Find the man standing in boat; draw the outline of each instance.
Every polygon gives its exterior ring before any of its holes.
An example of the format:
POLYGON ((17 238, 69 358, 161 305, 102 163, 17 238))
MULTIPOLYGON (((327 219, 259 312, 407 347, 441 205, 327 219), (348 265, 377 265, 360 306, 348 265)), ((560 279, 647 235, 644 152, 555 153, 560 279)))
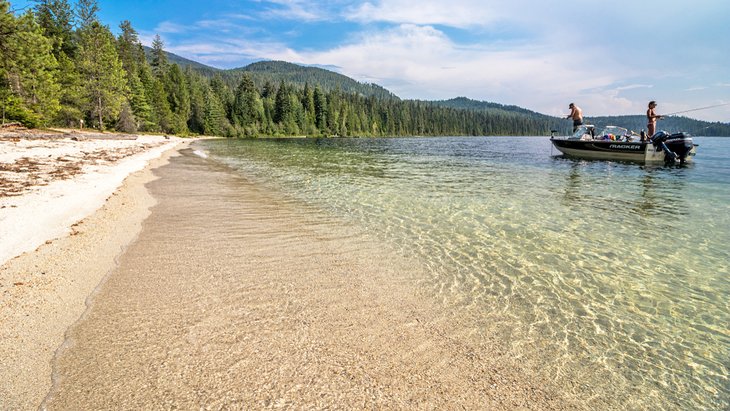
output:
POLYGON ((662 118, 662 116, 655 113, 654 109, 656 108, 657 104, 655 101, 650 101, 648 105, 648 109, 646 115, 647 115, 647 119, 648 137, 652 137, 656 130, 656 124, 658 119, 662 118))
POLYGON ((577 106, 573 102, 568 105, 572 112, 565 118, 571 118, 573 121, 573 133, 583 124, 583 117, 582 110, 577 106))

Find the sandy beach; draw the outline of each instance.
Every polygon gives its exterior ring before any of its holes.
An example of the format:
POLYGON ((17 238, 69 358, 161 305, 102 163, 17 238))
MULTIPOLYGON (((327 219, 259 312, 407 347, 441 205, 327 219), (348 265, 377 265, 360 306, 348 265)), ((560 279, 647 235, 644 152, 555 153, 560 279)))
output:
POLYGON ((148 165, 162 164, 182 140, 160 136, 141 136, 133 140, 129 136, 95 135, 84 134, 80 142, 56 133, 25 133, 20 137, 13 135, 0 137, 0 298, 0 355, 3 359, 0 369, 0 409, 36 409, 47 393, 51 382, 51 362, 58 347, 63 344, 65 331, 86 311, 86 299, 116 264, 116 259, 122 251, 136 236, 154 201, 143 185, 153 177, 148 165))
MULTIPOLYGON (((584 409, 557 387, 496 350, 490 335, 474 331, 480 319, 454 313, 426 297, 415 284, 425 268, 357 231, 311 213, 300 205, 241 179, 225 167, 195 154, 190 147, 157 146, 160 155, 141 160, 143 170, 129 173, 97 210, 66 225, 66 233, 6 262, 0 269, 1 308, 0 323, 0 354, 4 359, 0 375, 0 409, 170 409, 288 408, 405 409, 584 409)), ((21 201, 40 187, 18 196, 11 210, 29 210, 31 202, 21 201)), ((44 194, 53 205, 65 201, 44 194)))

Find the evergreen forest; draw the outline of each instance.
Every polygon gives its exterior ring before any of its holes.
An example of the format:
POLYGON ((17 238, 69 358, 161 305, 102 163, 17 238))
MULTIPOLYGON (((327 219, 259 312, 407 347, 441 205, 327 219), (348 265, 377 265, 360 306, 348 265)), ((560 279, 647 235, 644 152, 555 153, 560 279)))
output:
MULTIPOLYGON (((237 137, 282 136, 351 136, 548 135, 553 128, 566 133, 570 125, 565 120, 516 107, 459 98, 445 101, 402 100, 378 85, 361 83, 331 71, 281 62, 259 62, 240 69, 221 70, 189 61, 165 52, 163 40, 157 35, 150 48, 144 47, 130 21, 121 21, 117 36, 98 20, 99 7, 96 0, 78 0, 73 6, 66 0, 37 0, 30 10, 13 10, 10 1, 0 0, 0 107, 3 122, 18 122, 28 127, 79 127, 82 120, 86 127, 132 133, 140 132, 237 137)), ((702 130, 701 135, 730 135, 730 124, 705 122, 680 117, 668 119, 665 124, 684 130, 702 130)), ((625 116, 629 125, 643 122, 643 116, 625 116)))

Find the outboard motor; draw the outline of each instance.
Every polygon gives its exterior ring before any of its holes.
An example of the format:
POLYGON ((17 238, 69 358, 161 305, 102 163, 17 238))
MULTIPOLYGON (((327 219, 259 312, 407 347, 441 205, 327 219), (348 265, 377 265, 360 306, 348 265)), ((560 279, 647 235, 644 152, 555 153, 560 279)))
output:
POLYGON ((667 147, 677 155, 680 164, 684 164, 691 151, 694 147, 692 137, 689 133, 683 132, 679 132, 670 135, 664 143, 667 147))
POLYGON ((682 164, 684 164, 688 155, 694 146, 693 141, 690 134, 683 132, 675 133, 671 135, 664 131, 660 131, 651 136, 651 141, 654 147, 657 149, 661 148, 665 154, 665 164, 670 164, 678 161, 682 164))

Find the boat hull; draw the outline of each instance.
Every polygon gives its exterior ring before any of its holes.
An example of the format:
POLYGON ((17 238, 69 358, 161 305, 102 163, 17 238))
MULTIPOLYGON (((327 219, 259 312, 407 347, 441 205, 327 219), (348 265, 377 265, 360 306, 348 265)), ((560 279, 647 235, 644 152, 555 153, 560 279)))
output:
MULTIPOLYGON (((559 138, 551 138, 551 142, 559 151, 568 156, 580 158, 614 160, 648 162, 664 162, 665 158, 665 153, 660 149, 655 148, 650 142, 626 142, 595 140, 561 139, 559 138)), ((696 145, 685 159, 690 162, 696 151, 696 145)))

